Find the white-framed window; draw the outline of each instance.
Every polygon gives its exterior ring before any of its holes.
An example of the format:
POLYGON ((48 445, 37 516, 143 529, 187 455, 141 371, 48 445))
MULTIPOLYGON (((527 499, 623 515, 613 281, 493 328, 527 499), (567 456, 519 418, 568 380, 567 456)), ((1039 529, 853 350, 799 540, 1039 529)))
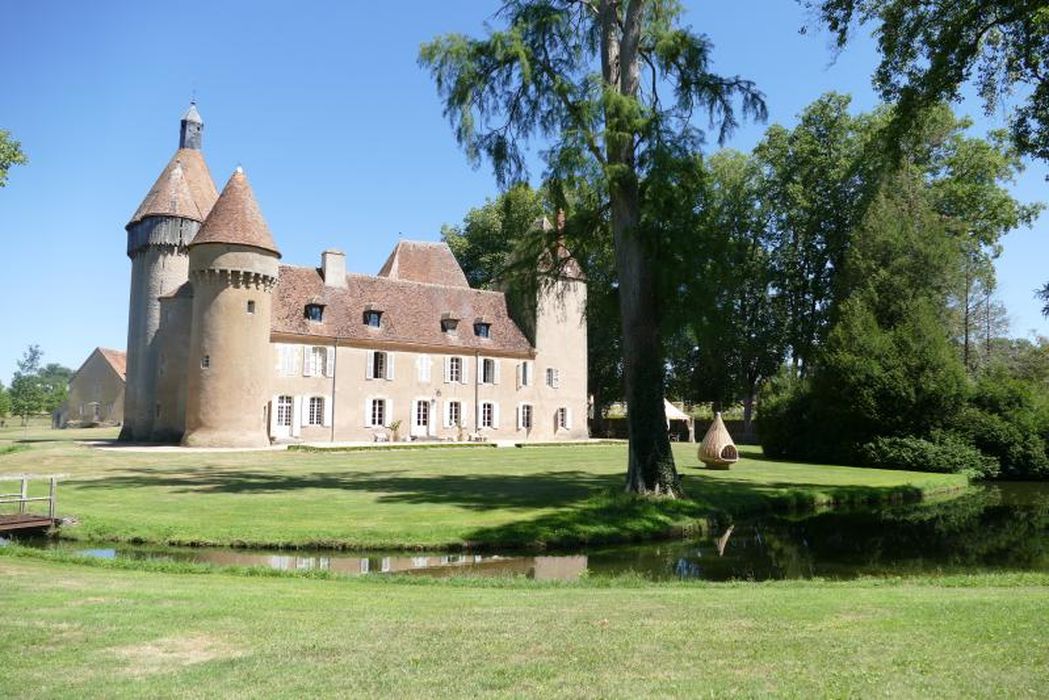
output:
POLYGON ((498 384, 500 379, 500 370, 498 361, 492 358, 482 358, 479 363, 478 368, 478 375, 477 382, 483 384, 498 384))
POLYGON ((459 356, 445 357, 445 383, 464 383, 465 373, 465 361, 463 357, 459 356))
POLYGON ((394 367, 392 354, 384 351, 368 351, 366 355, 366 379, 381 379, 392 380, 394 367))
POLYGON ((299 345, 285 344, 278 345, 279 361, 279 372, 281 376, 294 376, 298 373, 298 369, 302 364, 300 358, 301 349, 299 345))
POLYGON ((491 338, 491 324, 486 322, 478 322, 474 324, 475 335, 482 338, 491 338))
POLYGON ((534 407, 530 404, 520 404, 518 408, 518 423, 517 428, 520 430, 531 430, 533 426, 534 412, 534 407))
POLYGON ((210 359, 210 354, 204 354, 201 358, 200 365, 202 369, 206 369, 210 368, 211 364, 210 359))
POLYGON ((529 361, 523 361, 517 365, 517 387, 519 388, 532 385, 533 381, 533 363, 529 361))
POLYGON ((417 400, 415 403, 416 412, 415 419, 415 425, 418 427, 428 427, 430 424, 430 400, 417 400))
POLYGON ((304 376, 326 376, 328 372, 327 369, 327 360, 328 348, 323 346, 311 346, 307 349, 304 361, 304 376))
POLYGON ((381 323, 382 311, 376 310, 368 310, 364 312, 364 324, 369 327, 376 328, 381 328, 381 323))
POLYGON ((293 397, 284 395, 278 397, 277 408, 276 425, 289 428, 292 424, 293 406, 293 397))
POLYGON ((491 428, 495 427, 495 404, 488 402, 482 402, 480 409, 480 426, 483 428, 491 428))
POLYGON ((366 425, 370 427, 383 427, 389 424, 389 411, 388 400, 384 398, 370 398, 367 403, 366 408, 366 425))
POLYGON ((311 426, 320 426, 325 424, 325 397, 309 397, 307 417, 307 424, 311 426))
POLYGON ((571 430, 571 413, 569 408, 565 407, 561 407, 557 409, 556 420, 557 429, 562 430, 571 430))
POLYGON ((445 408, 445 427, 456 427, 462 425, 462 405, 459 400, 446 401, 445 408))
POLYGON ((416 357, 417 376, 419 383, 429 383, 431 380, 431 374, 432 360, 429 355, 420 355, 416 357))
POLYGON ((559 388, 559 369, 552 367, 548 367, 546 370, 546 381, 548 387, 555 388, 559 388))

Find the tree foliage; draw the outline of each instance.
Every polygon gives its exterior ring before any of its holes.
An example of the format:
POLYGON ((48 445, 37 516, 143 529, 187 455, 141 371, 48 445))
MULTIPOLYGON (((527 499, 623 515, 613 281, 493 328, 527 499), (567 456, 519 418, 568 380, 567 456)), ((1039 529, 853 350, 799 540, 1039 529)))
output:
MULTIPOLYGON (((710 69, 710 40, 680 25, 681 7, 672 0, 508 0, 496 16, 501 26, 479 39, 456 34, 440 37, 422 47, 419 61, 431 71, 458 141, 472 163, 489 160, 500 183, 506 185, 524 177, 528 142, 541 139, 547 146, 544 157, 550 179, 570 183, 580 179, 596 184, 598 211, 580 218, 599 222, 606 215, 612 233, 622 334, 624 389, 629 408, 630 444, 626 487, 632 492, 676 495, 680 492, 663 416, 664 361, 659 314, 664 305, 656 262, 663 233, 660 219, 642 216, 643 200, 654 203, 675 189, 676 163, 694 151, 703 134, 691 121, 695 111, 705 112, 721 140, 737 125, 737 101, 744 114, 765 118, 763 98, 750 81, 716 75, 710 69)), ((594 233, 568 226, 568 236, 594 233)))
POLYGON ((907 132, 920 118, 921 112, 942 102, 959 100, 961 87, 971 81, 978 90, 990 114, 1011 98, 1018 97, 1011 124, 1013 138, 1020 151, 1049 161, 1049 9, 1043 0, 954 0, 950 2, 914 2, 910 0, 804 0, 805 5, 816 10, 822 22, 834 33, 839 47, 845 46, 857 25, 873 25, 882 59, 872 79, 886 101, 896 104, 895 133, 907 132))
POLYGON ((24 164, 28 161, 21 147, 21 143, 12 138, 9 131, 0 129, 0 187, 5 187, 7 180, 8 172, 11 166, 16 165, 24 164))

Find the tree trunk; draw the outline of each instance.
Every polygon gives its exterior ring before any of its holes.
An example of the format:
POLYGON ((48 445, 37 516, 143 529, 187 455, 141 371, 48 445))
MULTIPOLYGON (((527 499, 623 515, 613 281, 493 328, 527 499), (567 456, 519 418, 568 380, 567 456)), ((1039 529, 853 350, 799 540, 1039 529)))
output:
POLYGON ((755 401, 756 387, 755 383, 751 383, 744 399, 743 424, 743 433, 749 440, 753 433, 752 427, 753 413, 753 409, 755 401))
MULTIPOLYGON (((681 496, 679 479, 674 465, 664 412, 664 358, 660 340, 658 314, 660 308, 652 263, 640 230, 640 198, 635 157, 635 135, 622 116, 606 109, 606 152, 613 234, 619 290, 623 359, 624 391, 628 409, 629 452, 626 488, 629 492, 675 497, 681 496)), ((602 43, 602 68, 606 89, 614 89, 624 96, 636 98, 640 82, 640 58, 637 51, 641 33, 644 0, 632 0, 623 13, 621 30, 615 2, 603 0, 601 4, 602 43)))

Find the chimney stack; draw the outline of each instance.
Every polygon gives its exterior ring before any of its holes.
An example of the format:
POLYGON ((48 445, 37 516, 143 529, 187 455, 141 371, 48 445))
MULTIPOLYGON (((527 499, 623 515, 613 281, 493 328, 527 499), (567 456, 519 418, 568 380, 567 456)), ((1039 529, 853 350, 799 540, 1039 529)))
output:
POLYGON ((331 287, 346 288, 346 275, 345 254, 339 250, 329 249, 322 252, 322 263, 321 270, 325 285, 331 287))

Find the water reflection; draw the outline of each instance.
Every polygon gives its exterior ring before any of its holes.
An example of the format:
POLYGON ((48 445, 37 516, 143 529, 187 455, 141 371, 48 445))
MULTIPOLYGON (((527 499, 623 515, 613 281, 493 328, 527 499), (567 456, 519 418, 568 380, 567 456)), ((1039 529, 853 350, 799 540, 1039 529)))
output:
POLYGON ((401 574, 438 576, 467 575, 518 575, 540 580, 574 580, 586 573, 611 575, 633 572, 649 579, 761 580, 807 578, 852 578, 864 575, 900 575, 946 571, 1017 570, 1049 571, 1049 484, 1008 484, 982 488, 952 500, 887 508, 828 512, 800 517, 770 516, 738 522, 710 522, 705 538, 631 546, 591 547, 579 552, 534 556, 499 553, 399 553, 356 555, 344 552, 264 552, 247 550, 104 547, 85 549, 84 545, 58 544, 88 556, 197 562, 240 567, 262 566, 285 571, 327 571, 351 575, 401 574))

